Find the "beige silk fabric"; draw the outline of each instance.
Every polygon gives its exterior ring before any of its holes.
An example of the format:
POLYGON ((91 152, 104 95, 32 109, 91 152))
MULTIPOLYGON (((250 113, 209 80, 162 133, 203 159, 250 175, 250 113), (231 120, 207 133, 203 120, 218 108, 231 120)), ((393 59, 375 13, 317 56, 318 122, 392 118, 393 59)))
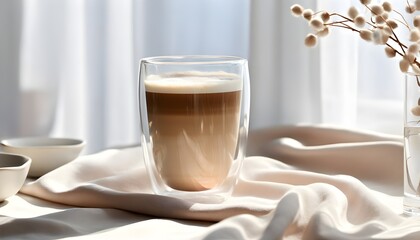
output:
POLYGON ((197 203, 153 194, 144 166, 140 147, 106 150, 95 154, 82 156, 74 161, 27 184, 21 190, 21 194, 69 206, 70 210, 62 212, 57 216, 20 219, 0 215, 0 236, 6 239, 26 238, 33 239, 50 239, 68 237, 76 237, 90 239, 103 239, 115 237, 116 231, 121 239, 161 239, 169 237, 173 239, 420 239, 420 218, 402 216, 403 145, 401 137, 320 126, 285 126, 250 133, 249 155, 244 161, 240 179, 231 198, 221 203, 213 204, 197 203), (115 230, 106 232, 107 226, 114 226, 115 230), (85 224, 75 219, 84 217, 85 224), (21 224, 32 226, 25 230, 21 224), (44 231, 34 231, 34 229, 49 229, 44 231), (164 231, 163 225, 172 230, 164 231), (88 223, 87 219, 99 219, 88 223))

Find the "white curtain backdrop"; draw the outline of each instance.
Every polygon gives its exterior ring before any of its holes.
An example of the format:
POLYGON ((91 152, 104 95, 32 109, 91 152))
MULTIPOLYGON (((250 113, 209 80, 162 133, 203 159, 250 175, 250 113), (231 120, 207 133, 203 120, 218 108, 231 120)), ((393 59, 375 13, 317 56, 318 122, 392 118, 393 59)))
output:
MULTIPOLYGON (((319 49, 308 49, 304 47, 303 40, 308 31, 307 25, 304 21, 292 17, 289 10, 294 1, 286 0, 279 1, 273 0, 265 0, 263 1, 252 1, 251 12, 250 56, 251 92, 252 97, 251 106, 251 128, 261 128, 281 124, 286 124, 316 122, 321 122, 322 115, 321 106, 321 91, 319 49)), ((308 8, 316 6, 316 1, 300 1, 306 3, 308 8)))
POLYGON ((277 125, 303 123, 328 123, 376 130, 391 133, 400 133, 402 128, 402 75, 398 72, 397 63, 385 57, 382 49, 361 42, 354 34, 338 31, 322 41, 316 49, 305 48, 302 41, 309 30, 305 21, 292 17, 289 12, 290 5, 297 3, 313 8, 347 8, 351 2, 327 0, 312 1, 270 0, 91 0, 0 0, 0 102, 0 138, 41 135, 82 138, 88 141, 86 153, 117 145, 135 144, 139 142, 137 98, 137 74, 138 62, 142 57, 160 55, 193 54, 212 54, 241 56, 249 59, 252 91, 251 112, 251 128, 259 128, 277 125))

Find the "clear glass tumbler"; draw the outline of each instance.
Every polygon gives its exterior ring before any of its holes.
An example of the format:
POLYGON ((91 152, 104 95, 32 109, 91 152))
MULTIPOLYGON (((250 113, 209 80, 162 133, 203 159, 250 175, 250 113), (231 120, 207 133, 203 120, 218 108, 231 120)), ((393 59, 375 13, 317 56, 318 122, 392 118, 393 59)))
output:
POLYGON ((230 195, 237 181, 245 152, 248 130, 250 100, 249 77, 247 60, 238 57, 222 56, 173 56, 145 58, 141 60, 139 74, 139 102, 141 125, 141 140, 145 163, 154 191, 158 194, 199 201, 221 201, 230 195))

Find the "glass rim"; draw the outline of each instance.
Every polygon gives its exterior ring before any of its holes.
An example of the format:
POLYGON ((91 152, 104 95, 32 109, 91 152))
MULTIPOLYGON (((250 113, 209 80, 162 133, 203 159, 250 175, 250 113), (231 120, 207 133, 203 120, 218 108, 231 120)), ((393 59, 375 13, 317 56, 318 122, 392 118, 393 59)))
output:
POLYGON ((175 55, 171 56, 158 56, 142 58, 139 63, 153 64, 160 65, 201 65, 224 64, 241 64, 247 61, 245 58, 235 56, 221 55, 175 55))

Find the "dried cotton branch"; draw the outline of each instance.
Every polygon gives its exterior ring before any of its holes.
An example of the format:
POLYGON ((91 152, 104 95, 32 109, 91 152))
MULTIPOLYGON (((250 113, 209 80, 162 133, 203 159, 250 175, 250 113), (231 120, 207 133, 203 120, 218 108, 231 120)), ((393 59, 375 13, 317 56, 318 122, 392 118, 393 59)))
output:
POLYGON ((420 0, 405 0, 405 12, 412 15, 409 19, 413 19, 411 26, 402 13, 395 9, 388 0, 378 3, 371 4, 371 0, 358 0, 366 11, 360 11, 355 6, 351 6, 345 14, 320 10, 322 11, 314 11, 311 9, 306 9, 297 4, 291 5, 291 11, 294 16, 303 17, 311 27, 314 32, 307 35, 304 42, 306 46, 313 47, 317 45, 318 37, 324 37, 328 35, 332 28, 336 28, 348 30, 357 33, 361 39, 384 47, 385 53, 387 57, 400 57, 399 67, 402 72, 412 71, 420 75, 420 39, 420 15, 413 14, 417 11, 420 11, 420 0), (408 34, 403 38, 393 30, 398 28, 400 23, 408 29, 408 34))
MULTIPOLYGON (((420 90, 420 61, 418 56, 420 55, 420 16, 414 13, 420 10, 420 0, 403 0, 405 4, 405 12, 411 15, 410 18, 405 18, 402 12, 395 9, 388 0, 386 0, 379 4, 371 4, 371 0, 358 0, 365 11, 359 11, 355 6, 351 6, 345 14, 335 12, 315 11, 306 8, 301 14, 302 7, 293 5, 291 9, 293 15, 302 15, 309 23, 315 33, 308 34, 305 39, 305 45, 311 47, 315 46, 319 37, 326 36, 332 28, 337 28, 351 31, 358 34, 360 38, 366 41, 372 42, 384 48, 386 56, 392 58, 399 57, 399 70, 404 73, 410 72, 416 74, 417 84, 420 90), (401 24, 409 31, 404 31, 404 36, 399 32, 393 31, 401 24), (412 19, 414 20, 410 23, 405 19, 412 19)), ((413 115, 420 116, 420 98, 417 105, 412 110, 413 115)), ((420 194, 420 185, 415 189, 410 181, 410 187, 418 194, 420 194)))

